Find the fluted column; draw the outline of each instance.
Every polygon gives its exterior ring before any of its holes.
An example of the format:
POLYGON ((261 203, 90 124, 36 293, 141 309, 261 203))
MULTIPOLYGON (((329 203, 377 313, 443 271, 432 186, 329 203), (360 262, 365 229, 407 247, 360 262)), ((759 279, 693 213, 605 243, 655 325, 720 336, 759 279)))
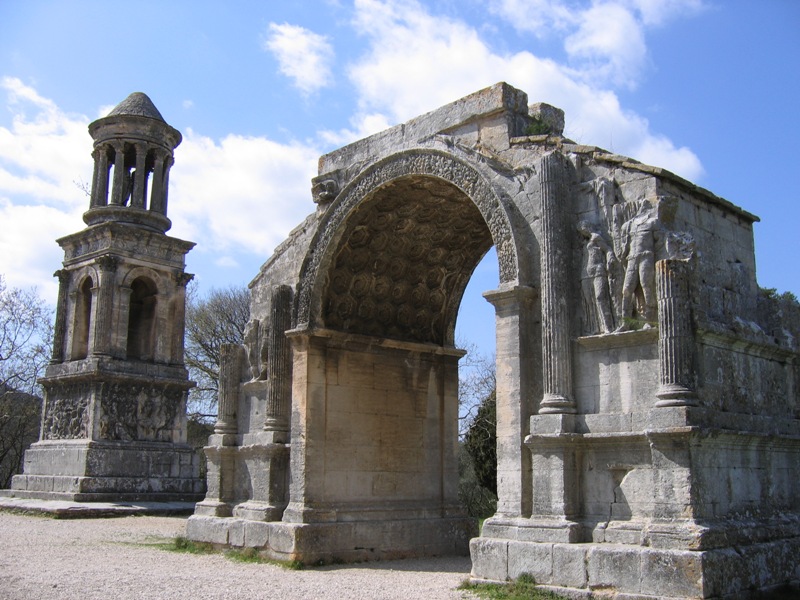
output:
POLYGON ((666 259, 656 262, 656 288, 658 308, 659 337, 658 344, 659 353, 660 385, 656 395, 659 399, 656 403, 657 407, 680 406, 690 406, 698 404, 694 390, 694 339, 688 290, 688 282, 690 265, 687 260, 666 259))
POLYGON ((136 158, 136 163, 133 184, 132 183, 131 199, 130 206, 140 208, 146 208, 146 167, 147 145, 140 143, 135 144, 136 158))
POLYGON ((93 150, 94 168, 91 195, 91 207, 96 207, 108 205, 108 174, 109 170, 108 155, 108 148, 104 145, 100 145, 93 150))
POLYGON ((558 154, 550 154, 542 158, 540 165, 541 205, 541 272, 543 395, 539 410, 539 414, 574 413, 576 409, 572 396, 572 371, 570 345, 569 299, 570 291, 570 248, 565 215, 568 202, 565 192, 565 167, 558 154))
POLYGON ((169 178, 169 172, 171 167, 174 163, 174 158, 170 155, 165 158, 163 180, 163 192, 161 195, 161 207, 158 212, 166 216, 167 212, 168 204, 169 178))
POLYGON ((158 213, 165 214, 164 202, 165 184, 165 179, 166 161, 169 155, 164 151, 159 149, 155 151, 155 155, 150 203, 150 210, 158 213))
POLYGON ((222 344, 220 348, 220 366, 218 400, 218 417, 214 429, 214 434, 235 434, 237 430, 237 409, 239 393, 239 387, 242 377, 243 363, 245 356, 243 347, 238 344, 222 344))
POLYGON ((59 363, 63 362, 64 358, 66 327, 66 320, 67 300, 69 284, 71 277, 70 272, 65 270, 58 270, 53 275, 59 279, 59 285, 54 327, 53 348, 52 352, 51 363, 59 363))
POLYGON ((270 322, 268 345, 268 375, 270 384, 268 394, 264 429, 268 431, 289 431, 289 408, 291 393, 291 375, 292 355, 290 343, 285 334, 287 330, 291 329, 292 287, 285 285, 273 287, 271 297, 270 322))
POLYGON ((125 169, 125 163, 124 144, 120 142, 112 144, 115 152, 114 169, 110 204, 118 206, 123 205, 126 199, 125 194, 126 179, 127 173, 125 169))
POLYGON ((115 281, 115 276, 118 263, 118 258, 111 256, 101 256, 96 261, 100 271, 97 295, 96 311, 91 348, 92 355, 102 355, 111 354, 112 321, 115 281))

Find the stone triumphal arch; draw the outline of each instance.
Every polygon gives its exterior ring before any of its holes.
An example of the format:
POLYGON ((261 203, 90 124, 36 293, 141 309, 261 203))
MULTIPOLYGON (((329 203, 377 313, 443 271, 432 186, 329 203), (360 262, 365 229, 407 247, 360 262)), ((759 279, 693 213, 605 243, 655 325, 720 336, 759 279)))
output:
POLYGON ((800 553, 800 491, 795 473, 800 459, 797 368, 798 306, 760 291, 756 283, 751 214, 669 172, 563 137, 563 112, 546 104, 529 105, 525 93, 500 84, 322 157, 311 190, 318 209, 290 234, 251 282, 251 317, 244 344, 224 347, 219 418, 208 446, 208 493, 188 523, 189 538, 258 549, 274 557, 312 562, 471 552, 474 578, 504 580, 528 572, 553 589, 615 592, 627 597, 717 598, 797 580, 793 557, 800 553), (457 364, 462 352, 453 345, 456 312, 473 269, 491 246, 497 249, 500 286, 483 294, 496 311, 498 508, 479 536, 457 501, 457 364))

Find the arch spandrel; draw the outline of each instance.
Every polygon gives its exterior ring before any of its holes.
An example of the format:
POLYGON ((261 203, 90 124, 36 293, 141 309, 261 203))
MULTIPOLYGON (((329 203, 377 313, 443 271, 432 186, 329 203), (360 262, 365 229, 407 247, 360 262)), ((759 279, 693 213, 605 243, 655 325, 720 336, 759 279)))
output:
MULTIPOLYGON (((469 163, 446 152, 428 149, 411 149, 392 155, 370 166, 348 183, 330 206, 318 229, 302 267, 298 289, 297 322, 299 327, 320 326, 323 312, 323 296, 329 283, 328 278, 333 271, 334 263, 348 231, 348 222, 357 210, 379 190, 391 184, 415 178, 435 179, 455 188, 470 201, 479 214, 491 237, 491 244, 497 248, 500 284, 510 284, 520 281, 520 249, 523 245, 514 231, 504 191, 491 184, 485 175, 469 163)), ((456 300, 456 309, 460 298, 460 292, 456 300)))

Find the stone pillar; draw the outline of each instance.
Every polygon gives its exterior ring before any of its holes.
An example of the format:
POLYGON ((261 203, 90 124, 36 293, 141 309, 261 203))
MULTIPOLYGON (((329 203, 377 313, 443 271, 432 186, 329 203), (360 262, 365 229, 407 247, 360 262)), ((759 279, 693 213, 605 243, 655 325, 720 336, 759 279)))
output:
POLYGON ((136 163, 134 177, 131 194, 131 200, 130 205, 139 208, 146 208, 146 182, 147 176, 146 167, 147 147, 143 144, 135 144, 136 158, 136 163))
POLYGON ((695 344, 691 318, 688 284, 690 266, 688 260, 667 259, 656 262, 656 289, 658 306, 660 387, 656 395, 659 399, 656 403, 656 407, 685 406, 698 405, 694 389, 694 376, 695 372, 694 359, 695 344))
POLYGON ((104 144, 94 149, 93 156, 95 161, 91 194, 91 208, 108 205, 108 172, 109 168, 108 159, 108 149, 104 144))
POLYGON ((51 363, 61 363, 64 359, 65 342, 67 318, 66 317, 68 290, 71 277, 70 272, 65 270, 58 270, 53 275, 59 279, 59 286, 55 318, 53 344, 51 363))
POLYGON ((292 354, 290 343, 285 334, 287 330, 291 329, 292 287, 285 285, 280 285, 272 288, 268 348, 268 375, 270 384, 268 392, 264 430, 271 431, 289 431, 289 408, 291 393, 291 376, 292 354))
POLYGON ((161 208, 158 212, 166 216, 168 204, 168 192, 169 170, 174 163, 174 159, 171 155, 166 157, 164 165, 163 184, 163 192, 161 195, 161 208))
POLYGON ((245 356, 243 347, 238 344, 222 344, 220 348, 220 366, 218 398, 218 417, 214 429, 214 433, 222 436, 221 445, 232 445, 232 441, 228 439, 231 434, 236 434, 238 429, 237 424, 237 408, 239 396, 239 386, 241 382, 245 356))
POLYGON ((176 285, 176 291, 174 301, 175 307, 172 319, 170 362, 174 364, 184 364, 184 348, 186 300, 186 287, 195 275, 179 272, 174 274, 176 285))
POLYGON ((572 395, 572 370, 570 344, 569 300, 570 292, 570 237, 567 231, 565 213, 568 201, 565 192, 565 166, 557 154, 550 154, 542 158, 540 165, 542 228, 541 251, 541 282, 543 377, 543 396, 539 410, 540 414, 575 413, 576 409, 572 395))
POLYGON ((533 348, 531 329, 535 318, 533 305, 537 293, 532 287, 518 286, 506 290, 502 289, 484 293, 484 297, 494 306, 496 313, 496 377, 498 502, 497 515, 512 517, 526 517, 531 515, 531 472, 530 454, 524 447, 530 413, 530 397, 533 387, 533 368, 530 354, 533 348))
POLYGON ((168 158, 168 154, 162 150, 156 150, 153 173, 153 179, 150 202, 150 210, 162 214, 166 214, 164 198, 165 190, 165 172, 167 168, 166 163, 168 158))
POLYGON ((115 357, 125 359, 127 355, 128 322, 130 311, 130 300, 132 292, 132 288, 128 286, 120 286, 118 289, 118 298, 113 325, 112 340, 112 353, 115 357))
POLYGON ((120 142, 112 144, 115 152, 114 167, 114 173, 112 187, 110 204, 118 206, 122 206, 126 199, 125 191, 127 175, 125 167, 125 161, 124 144, 120 142))
POLYGON ((118 258, 111 256, 101 256, 96 261, 99 268, 99 277, 94 324, 90 333, 90 349, 92 355, 111 355, 112 320, 114 296, 115 276, 118 263, 118 258))

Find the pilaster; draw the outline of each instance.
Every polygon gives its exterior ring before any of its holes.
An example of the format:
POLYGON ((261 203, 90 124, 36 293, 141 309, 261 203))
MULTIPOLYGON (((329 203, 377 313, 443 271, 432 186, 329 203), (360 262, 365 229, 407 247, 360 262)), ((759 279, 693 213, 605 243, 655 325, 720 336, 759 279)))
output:
POLYGON ((531 357, 533 337, 531 330, 533 326, 533 306, 536 296, 536 290, 525 285, 483 293, 484 298, 496 308, 496 355, 497 379, 496 402, 497 410, 498 514, 517 517, 531 515, 531 475, 530 454, 524 448, 532 399, 528 395, 532 387, 533 370, 531 357))
MULTIPOLYGON (((263 428, 267 431, 281 432, 287 435, 289 430, 289 409, 291 394, 291 348, 285 332, 292 328, 291 315, 293 294, 291 287, 284 285, 273 287, 271 295, 270 324, 268 346, 268 375, 270 383, 268 393, 265 420, 263 428)), ((284 438, 273 441, 288 441, 284 438)))

